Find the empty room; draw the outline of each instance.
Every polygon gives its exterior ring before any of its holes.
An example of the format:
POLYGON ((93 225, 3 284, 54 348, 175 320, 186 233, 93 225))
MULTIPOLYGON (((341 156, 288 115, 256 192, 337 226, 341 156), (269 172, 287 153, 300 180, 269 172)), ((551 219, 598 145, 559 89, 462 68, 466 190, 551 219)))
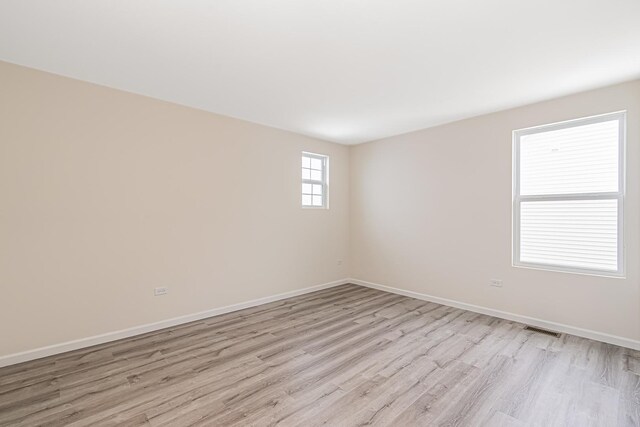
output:
POLYGON ((209 0, 0 0, 0 426, 279 426, 640 427, 640 0, 450 0, 209 0))

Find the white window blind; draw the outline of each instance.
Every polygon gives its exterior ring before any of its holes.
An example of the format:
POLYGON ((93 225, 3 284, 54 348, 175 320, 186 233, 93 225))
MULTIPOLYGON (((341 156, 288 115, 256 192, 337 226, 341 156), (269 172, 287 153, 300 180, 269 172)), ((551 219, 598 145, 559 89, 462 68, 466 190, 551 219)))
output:
POLYGON ((328 157, 323 155, 304 152, 302 154, 302 207, 308 207, 323 208, 327 207, 328 157))
POLYGON ((567 271, 617 275, 623 275, 622 237, 623 167, 625 113, 621 112, 522 130, 514 131, 514 265, 538 267, 567 271))

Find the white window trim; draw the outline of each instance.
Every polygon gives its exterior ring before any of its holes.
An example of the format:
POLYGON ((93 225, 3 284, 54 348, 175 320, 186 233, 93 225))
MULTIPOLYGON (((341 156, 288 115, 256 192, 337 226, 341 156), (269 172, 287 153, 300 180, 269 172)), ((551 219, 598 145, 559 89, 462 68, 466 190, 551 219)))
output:
POLYGON ((621 278, 625 277, 624 213, 626 141, 626 110, 616 112, 544 125, 521 129, 513 131, 513 193, 512 216, 512 266, 518 267, 581 274, 621 278), (619 126, 619 149, 618 192, 545 195, 524 196, 520 195, 520 140, 522 136, 538 133, 603 122, 612 120, 618 120, 619 126), (557 266, 558 265, 532 263, 520 261, 520 203, 528 201, 603 200, 618 200, 617 244, 618 242, 617 271, 557 266))
POLYGON ((300 157, 308 157, 317 159, 322 162, 322 174, 321 181, 308 179, 302 179, 302 184, 309 184, 322 185, 322 206, 316 206, 304 205, 302 202, 302 192, 301 195, 300 204, 303 209, 329 209, 329 157, 326 155, 303 151, 300 157))

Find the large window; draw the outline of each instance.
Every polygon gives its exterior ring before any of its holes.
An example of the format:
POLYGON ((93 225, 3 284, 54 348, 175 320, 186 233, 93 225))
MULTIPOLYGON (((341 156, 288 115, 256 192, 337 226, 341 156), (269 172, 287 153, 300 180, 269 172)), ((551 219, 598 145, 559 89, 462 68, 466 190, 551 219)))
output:
POLYGON ((328 156, 304 152, 302 154, 302 206, 313 208, 324 208, 328 207, 328 156))
POLYGON ((623 237, 624 167, 625 112, 604 115, 514 131, 514 236, 513 255, 514 265, 572 272, 623 276, 623 237))

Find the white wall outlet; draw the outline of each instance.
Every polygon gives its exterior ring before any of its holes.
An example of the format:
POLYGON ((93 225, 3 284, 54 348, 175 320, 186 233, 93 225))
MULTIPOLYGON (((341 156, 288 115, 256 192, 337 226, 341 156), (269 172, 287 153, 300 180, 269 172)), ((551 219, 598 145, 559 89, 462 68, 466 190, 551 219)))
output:
POLYGON ((168 292, 168 287, 157 287, 155 288, 154 289, 154 296, 159 296, 166 295, 168 292))
POLYGON ((490 282, 490 286, 497 287, 503 287, 503 281, 498 279, 491 279, 490 282))
POLYGON ((342 265, 343 261, 341 260, 337 260, 337 265, 340 266, 342 265))

